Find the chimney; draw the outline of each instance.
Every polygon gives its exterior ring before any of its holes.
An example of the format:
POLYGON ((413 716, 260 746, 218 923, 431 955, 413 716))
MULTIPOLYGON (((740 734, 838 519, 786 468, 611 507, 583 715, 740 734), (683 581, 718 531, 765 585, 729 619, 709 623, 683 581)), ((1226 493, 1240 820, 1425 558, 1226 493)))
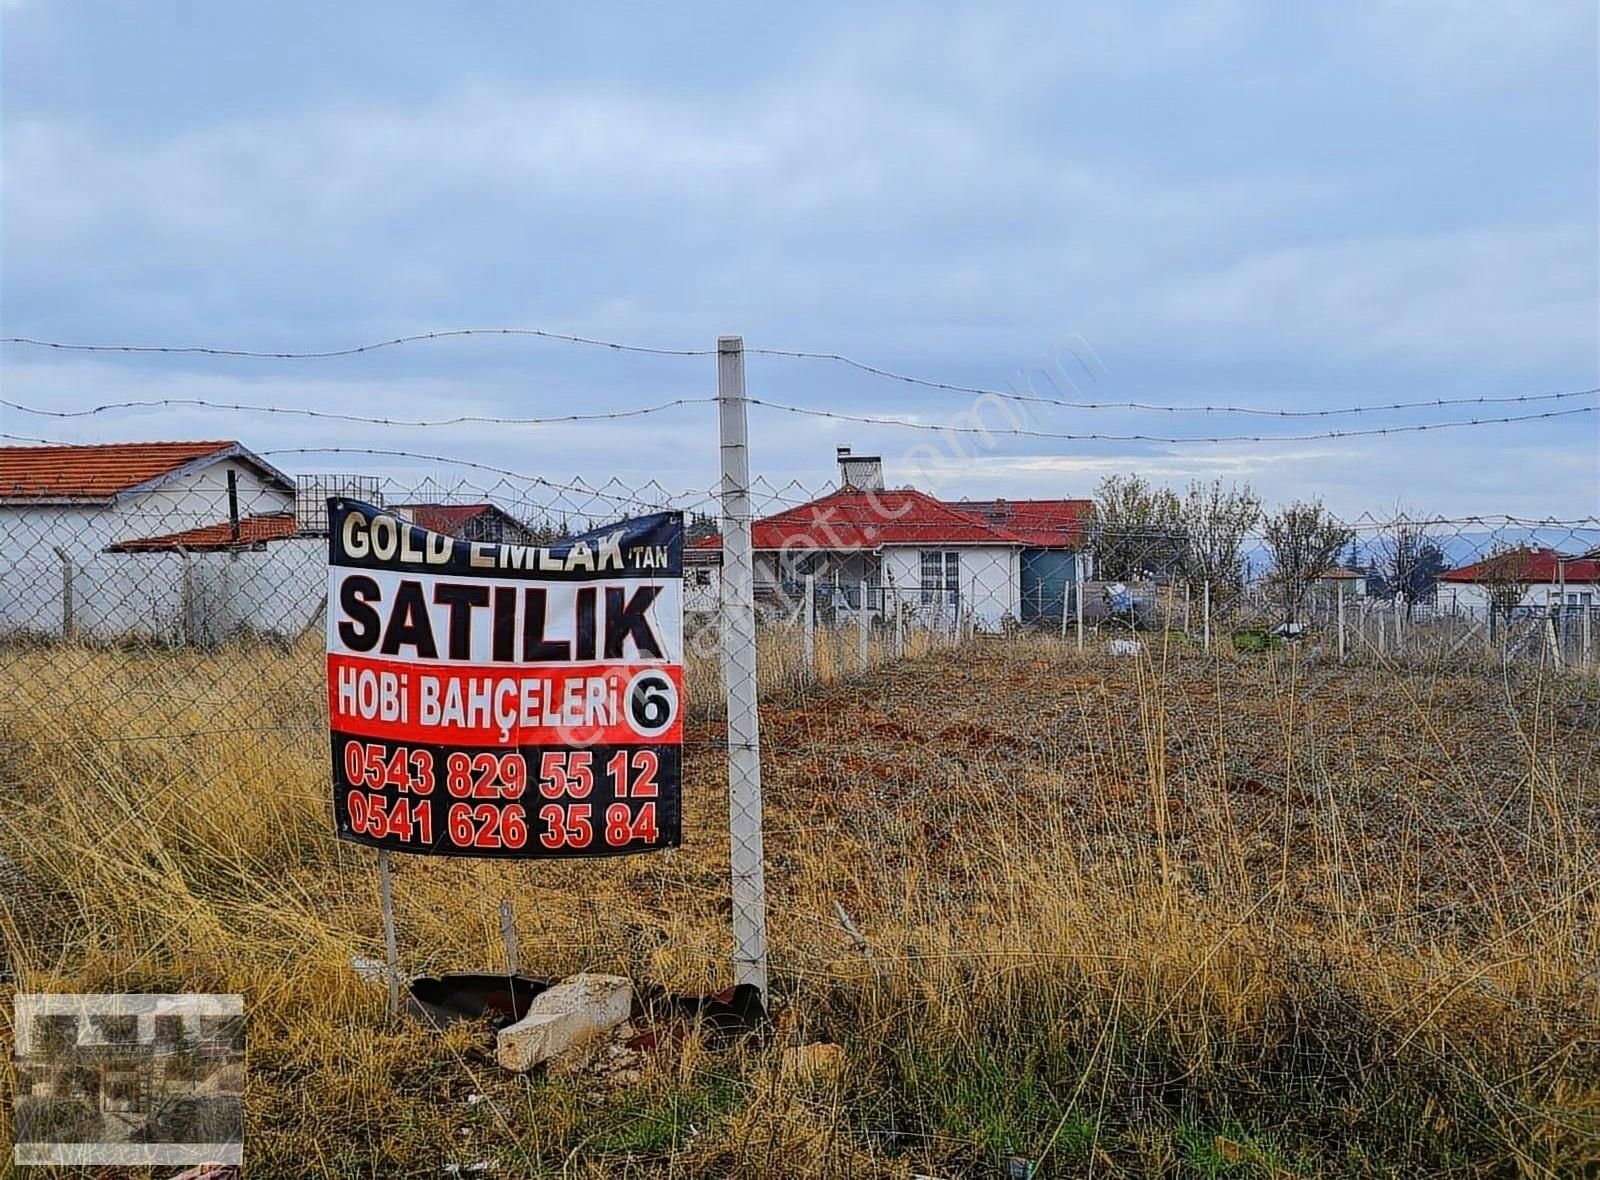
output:
POLYGON ((839 468, 841 485, 858 490, 883 490, 884 486, 882 463, 880 456, 854 455, 849 446, 837 446, 836 457, 839 468))

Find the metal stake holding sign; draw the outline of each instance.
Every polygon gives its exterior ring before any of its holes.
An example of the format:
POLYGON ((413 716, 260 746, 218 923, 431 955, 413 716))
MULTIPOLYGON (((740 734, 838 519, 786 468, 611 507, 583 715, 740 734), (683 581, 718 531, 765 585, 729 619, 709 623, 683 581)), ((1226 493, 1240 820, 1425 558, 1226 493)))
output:
POLYGON ((397 1005, 399 984, 388 852, 504 859, 588 858, 654 851, 680 844, 683 517, 673 512, 643 516, 543 547, 466 541, 425 530, 369 504, 331 498, 329 508, 328 688, 335 818, 339 838, 378 848, 392 1006, 397 1005))
POLYGON ((507 974, 513 976, 520 971, 519 951, 510 899, 501 899, 499 910, 502 940, 505 952, 507 974))
POLYGON ((399 974, 397 946, 393 912, 392 884, 388 849, 379 849, 377 856, 379 872, 380 898, 385 940, 386 962, 386 977, 390 1015, 397 1014, 399 1005, 399 974))

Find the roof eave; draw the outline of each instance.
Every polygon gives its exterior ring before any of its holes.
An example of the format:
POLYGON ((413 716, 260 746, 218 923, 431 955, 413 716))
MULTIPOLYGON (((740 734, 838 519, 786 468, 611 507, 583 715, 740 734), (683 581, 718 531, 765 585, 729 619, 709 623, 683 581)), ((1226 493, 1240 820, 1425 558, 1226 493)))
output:
POLYGON ((156 489, 173 480, 202 470, 219 462, 236 459, 254 467, 280 486, 281 490, 292 493, 296 490, 295 482, 286 474, 235 441, 230 445, 197 457, 147 480, 121 489, 105 503, 124 496, 139 494, 156 489))

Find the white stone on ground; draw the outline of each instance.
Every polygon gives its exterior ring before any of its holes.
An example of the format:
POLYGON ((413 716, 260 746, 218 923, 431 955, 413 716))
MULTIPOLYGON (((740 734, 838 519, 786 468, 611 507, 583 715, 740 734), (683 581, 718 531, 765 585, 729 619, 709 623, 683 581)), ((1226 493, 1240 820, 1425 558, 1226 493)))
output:
POLYGON ((530 1005, 524 1019, 499 1031, 497 1042, 497 1058, 503 1068, 521 1072, 571 1052, 598 1035, 628 1020, 632 1005, 631 983, 624 977, 594 974, 579 974, 570 977, 537 996, 530 1005))

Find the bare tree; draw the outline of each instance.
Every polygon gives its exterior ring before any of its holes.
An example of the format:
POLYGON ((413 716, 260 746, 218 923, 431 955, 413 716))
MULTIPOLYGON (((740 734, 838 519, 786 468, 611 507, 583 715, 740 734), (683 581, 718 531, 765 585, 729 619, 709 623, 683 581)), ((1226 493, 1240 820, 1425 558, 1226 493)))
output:
POLYGON ((1264 529, 1266 543, 1274 559, 1273 583, 1287 623, 1296 623, 1303 603, 1313 583, 1325 575, 1337 555, 1353 539, 1353 531, 1335 520, 1318 501, 1294 503, 1267 517, 1264 529))
POLYGON ((1400 599, 1409 621, 1417 603, 1433 601, 1439 576, 1449 567, 1441 545, 1429 534, 1426 524, 1408 521, 1401 515, 1393 530, 1379 544, 1376 571, 1378 586, 1369 585, 1369 593, 1378 590, 1380 595, 1400 599))
POLYGON ((1105 580, 1137 580, 1167 573, 1177 566, 1183 553, 1183 530, 1180 501, 1172 490, 1154 487, 1137 475, 1106 477, 1098 487, 1090 535, 1097 576, 1105 580))
POLYGON ((1488 625, 1493 636, 1497 616, 1509 623, 1515 610, 1522 604, 1531 584, 1532 554, 1526 545, 1512 546, 1502 542, 1496 542, 1485 559, 1478 563, 1473 581, 1482 588, 1488 601, 1488 625))
POLYGON ((1246 540, 1261 520, 1261 503, 1249 485, 1224 487, 1220 480, 1208 484, 1192 482, 1181 504, 1179 518, 1185 543, 1181 557, 1181 572, 1186 582, 1195 588, 1209 583, 1214 603, 1225 603, 1237 597, 1244 584, 1246 540))

